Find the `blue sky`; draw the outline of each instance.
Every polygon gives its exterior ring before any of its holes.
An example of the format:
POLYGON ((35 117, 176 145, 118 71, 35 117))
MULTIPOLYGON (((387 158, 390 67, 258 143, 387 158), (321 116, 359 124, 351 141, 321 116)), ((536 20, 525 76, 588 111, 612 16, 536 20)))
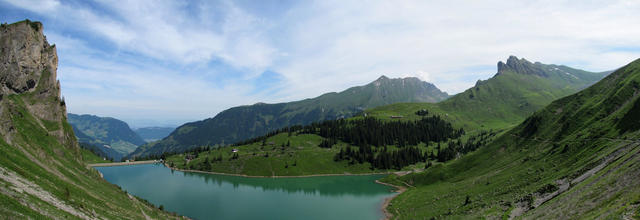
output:
POLYGON ((175 125, 211 117, 226 108, 260 102, 279 102, 303 99, 368 83, 383 75, 394 77, 416 76, 432 83, 452 95, 470 87, 479 79, 486 79, 495 74, 497 62, 513 55, 545 63, 562 64, 591 71, 601 71, 615 69, 640 57, 640 3, 636 1, 347 1, 343 0, 301 1, 154 1, 140 0, 122 1, 0 0, 0 21, 10 23, 27 19, 43 21, 48 42, 57 45, 59 60, 58 74, 70 112, 115 117, 124 120, 134 127, 161 125, 175 125))

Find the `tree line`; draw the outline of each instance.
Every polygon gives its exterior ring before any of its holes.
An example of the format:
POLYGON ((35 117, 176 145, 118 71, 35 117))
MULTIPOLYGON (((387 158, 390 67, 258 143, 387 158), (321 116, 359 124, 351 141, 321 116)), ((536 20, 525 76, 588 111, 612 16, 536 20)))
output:
POLYGON ((451 124, 443 120, 438 116, 430 116, 414 121, 384 121, 371 117, 366 117, 362 119, 348 120, 342 119, 311 124, 303 127, 300 133, 304 133, 315 134, 330 140, 339 140, 357 146, 379 146, 394 145, 400 147, 416 145, 420 143, 440 142, 452 138, 457 138, 464 134, 464 129, 454 129, 451 124))
MULTIPOLYGON (((353 145, 341 149, 334 157, 335 162, 347 160, 351 164, 369 162, 372 169, 399 169, 415 163, 433 161, 445 162, 475 150, 484 145, 496 134, 492 131, 483 131, 463 141, 460 137, 465 133, 463 129, 454 129, 451 124, 443 120, 438 116, 430 116, 414 121, 386 121, 370 117, 347 120, 343 119, 313 123, 305 126, 292 126, 279 129, 262 136, 234 144, 234 145, 245 145, 260 142, 265 145, 268 138, 281 133, 313 134, 323 137, 318 147, 331 148, 340 141, 353 145), (421 143, 429 144, 436 143, 434 151, 424 152, 415 146, 421 143), (388 150, 388 146, 396 146, 396 150, 388 150), (440 145, 446 143, 446 147, 440 145)), ((220 158, 206 158, 204 163, 192 168, 204 170, 210 170, 210 164, 222 160, 221 155, 220 158)), ((196 157, 201 152, 210 150, 209 146, 191 149, 187 154, 192 154, 196 157)), ((238 159, 236 154, 229 160, 238 159)), ((161 159, 169 155, 163 154, 161 159)))
POLYGON ((270 132, 265 135, 236 143, 232 146, 239 146, 264 141, 268 138, 281 133, 288 133, 290 137, 294 132, 305 134, 315 134, 325 138, 329 139, 324 147, 329 147, 338 140, 358 146, 372 145, 376 146, 395 145, 401 147, 422 143, 439 142, 452 138, 457 138, 464 134, 464 129, 454 129, 450 123, 440 118, 440 116, 434 115, 435 116, 423 117, 419 120, 413 121, 385 121, 371 117, 366 117, 362 119, 347 119, 329 120, 321 122, 315 122, 305 126, 298 125, 283 128, 270 132))
POLYGON ((440 143, 437 144, 436 151, 431 153, 429 156, 430 159, 436 159, 440 162, 445 162, 456 158, 460 156, 476 150, 476 149, 487 144, 491 137, 495 136, 496 133, 492 131, 481 131, 478 135, 472 136, 464 142, 459 139, 455 140, 448 140, 447 147, 443 148, 441 147, 440 143))

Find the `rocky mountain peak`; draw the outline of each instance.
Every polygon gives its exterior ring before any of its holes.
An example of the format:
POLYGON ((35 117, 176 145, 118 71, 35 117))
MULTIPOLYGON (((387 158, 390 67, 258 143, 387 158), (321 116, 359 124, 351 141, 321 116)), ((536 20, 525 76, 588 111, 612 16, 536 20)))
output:
POLYGON ((17 94, 34 91, 37 85, 48 90, 55 90, 57 96, 59 96, 59 86, 56 78, 57 64, 58 60, 55 45, 49 45, 43 33, 42 23, 27 20, 11 24, 2 24, 0 28, 0 51, 2 55, 0 57, 0 94, 17 94))
MULTIPOLYGON (((0 115, 4 114, 6 110, 20 107, 14 102, 1 97, 5 96, 18 95, 30 113, 40 119, 57 123, 60 129, 63 125, 66 117, 66 109, 65 102, 61 99, 60 86, 57 76, 58 57, 55 46, 48 43, 43 33, 43 25, 39 22, 34 22, 27 20, 11 24, 0 24, 0 115)), ((57 136, 62 143, 76 144, 72 134, 65 133, 63 129, 50 131, 51 135, 57 136)), ((0 127, 0 134, 5 137, 10 137, 13 131, 10 127, 0 127)), ((13 123, 4 117, 0 122, 7 125, 13 123)))
POLYGON ((541 66, 543 65, 537 62, 535 64, 523 58, 520 59, 515 56, 511 55, 507 60, 506 64, 500 60, 497 65, 498 67, 498 74, 501 74, 507 71, 523 74, 538 75, 538 76, 547 77, 547 74, 541 66))

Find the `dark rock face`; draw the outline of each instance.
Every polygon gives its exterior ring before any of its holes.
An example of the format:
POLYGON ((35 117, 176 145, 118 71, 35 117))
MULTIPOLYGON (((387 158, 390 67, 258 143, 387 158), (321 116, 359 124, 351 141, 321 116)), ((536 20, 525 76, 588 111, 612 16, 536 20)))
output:
POLYGON ((543 77, 548 77, 546 71, 542 68, 542 64, 538 63, 533 63, 523 58, 519 59, 515 56, 510 56, 508 59, 506 65, 503 61, 498 62, 498 75, 506 71, 512 71, 518 73, 524 74, 537 75, 543 77))

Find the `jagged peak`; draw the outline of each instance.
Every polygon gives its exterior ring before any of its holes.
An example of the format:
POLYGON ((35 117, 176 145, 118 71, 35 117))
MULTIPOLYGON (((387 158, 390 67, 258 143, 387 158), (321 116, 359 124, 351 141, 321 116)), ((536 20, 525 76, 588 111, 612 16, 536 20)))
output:
POLYGON ((511 71, 516 73, 525 74, 536 75, 544 77, 547 77, 547 73, 542 69, 538 66, 543 65, 537 61, 535 64, 529 61, 524 58, 519 58, 513 55, 508 58, 506 63, 499 61, 497 65, 498 69, 497 75, 501 74, 507 71, 511 71))
POLYGON ((388 76, 382 75, 377 79, 374 81, 379 81, 377 82, 382 81, 386 81, 390 79, 391 78, 386 77, 388 76))
POLYGON ((57 55, 55 46, 49 45, 43 33, 43 25, 39 22, 33 22, 29 20, 26 20, 10 24, 3 23, 0 28, 0 48, 4 51, 0 59, 0 69, 4 70, 6 74, 0 75, 0 94, 18 94, 36 90, 37 84, 46 83, 41 87, 49 89, 54 88, 55 91, 59 91, 59 86, 57 86, 57 78, 56 74, 57 66, 57 55), (20 57, 22 62, 18 63, 13 61, 14 57, 20 57), (44 71, 49 77, 40 78, 44 71))

